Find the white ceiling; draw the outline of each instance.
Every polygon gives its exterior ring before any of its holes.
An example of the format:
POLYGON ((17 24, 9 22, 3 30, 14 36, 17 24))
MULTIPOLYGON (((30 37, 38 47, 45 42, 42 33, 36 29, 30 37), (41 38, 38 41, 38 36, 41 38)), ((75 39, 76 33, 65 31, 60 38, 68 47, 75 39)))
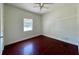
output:
POLYGON ((64 7, 62 8, 72 6, 76 4, 74 3, 48 3, 44 5, 47 7, 48 7, 48 9, 42 8, 41 12, 39 7, 33 7, 38 5, 34 3, 9 3, 7 4, 12 5, 22 9, 24 9, 31 12, 36 13, 41 15, 42 14, 49 13, 47 12, 53 11, 57 8, 64 7))
POLYGON ((38 5, 34 3, 8 3, 11 5, 24 9, 34 13, 41 14, 47 13, 48 12, 52 10, 54 8, 52 8, 54 4, 52 3, 45 4, 46 7, 48 7, 48 9, 42 8, 41 12, 39 7, 33 7, 38 5))

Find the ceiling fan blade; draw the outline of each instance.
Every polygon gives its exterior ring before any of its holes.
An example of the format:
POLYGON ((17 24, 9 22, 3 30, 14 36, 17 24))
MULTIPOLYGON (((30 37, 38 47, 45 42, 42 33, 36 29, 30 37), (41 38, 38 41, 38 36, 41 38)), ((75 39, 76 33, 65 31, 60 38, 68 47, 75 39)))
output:
POLYGON ((47 9, 49 8, 47 7, 42 7, 47 9))
POLYGON ((54 4, 52 3, 43 3, 46 4, 54 4))
POLYGON ((36 7, 40 7, 38 6, 33 6, 36 7))

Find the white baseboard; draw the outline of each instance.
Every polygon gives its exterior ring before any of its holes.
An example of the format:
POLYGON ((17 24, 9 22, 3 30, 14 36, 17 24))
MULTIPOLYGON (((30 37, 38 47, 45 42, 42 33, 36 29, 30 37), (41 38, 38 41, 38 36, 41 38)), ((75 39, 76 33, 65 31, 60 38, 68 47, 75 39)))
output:
MULTIPOLYGON (((43 34, 43 35, 48 37, 57 39, 64 42, 65 42, 76 45, 78 46, 78 51, 79 49, 79 45, 77 43, 73 43, 73 42, 62 39, 62 41, 61 38, 60 38, 53 36, 45 34, 43 34)), ((39 33, 39 35, 35 35, 25 38, 22 39, 24 40, 27 39, 34 37, 41 35, 39 33)), ((17 42, 22 41, 22 40, 20 40, 16 41, 5 45, 9 45, 17 42)), ((1 52, 0 54, 2 54, 1 52)))
POLYGON ((62 41, 60 38, 53 36, 45 34, 43 34, 43 35, 48 37, 57 39, 61 41, 65 42, 76 45, 78 46, 78 53, 79 51, 79 44, 77 43, 73 43, 73 42, 62 39, 62 41))
POLYGON ((76 45, 78 46, 78 43, 74 43, 70 41, 63 39, 50 35, 44 34, 43 35, 48 37, 57 39, 61 41, 65 42, 76 45))
POLYGON ((34 37, 41 35, 39 34, 37 35, 33 35, 29 37, 23 38, 20 40, 16 40, 18 41, 11 42, 7 44, 5 44, 5 46, 8 45, 18 42, 28 39, 34 37))

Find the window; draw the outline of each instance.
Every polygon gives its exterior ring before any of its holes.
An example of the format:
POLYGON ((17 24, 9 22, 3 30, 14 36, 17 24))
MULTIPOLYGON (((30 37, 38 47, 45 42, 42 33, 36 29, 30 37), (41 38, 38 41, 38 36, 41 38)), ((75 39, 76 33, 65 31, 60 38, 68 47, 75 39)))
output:
POLYGON ((33 20, 31 19, 24 18, 24 31, 32 31, 33 27, 32 29, 33 25, 33 20))

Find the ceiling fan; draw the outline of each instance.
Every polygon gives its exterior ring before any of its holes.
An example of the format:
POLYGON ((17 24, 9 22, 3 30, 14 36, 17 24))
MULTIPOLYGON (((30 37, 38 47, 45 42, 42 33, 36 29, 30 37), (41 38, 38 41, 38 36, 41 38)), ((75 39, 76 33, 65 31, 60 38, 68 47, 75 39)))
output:
POLYGON ((48 6, 45 6, 52 3, 34 3, 37 5, 33 7, 39 7, 41 11, 42 8, 48 9, 48 6))

